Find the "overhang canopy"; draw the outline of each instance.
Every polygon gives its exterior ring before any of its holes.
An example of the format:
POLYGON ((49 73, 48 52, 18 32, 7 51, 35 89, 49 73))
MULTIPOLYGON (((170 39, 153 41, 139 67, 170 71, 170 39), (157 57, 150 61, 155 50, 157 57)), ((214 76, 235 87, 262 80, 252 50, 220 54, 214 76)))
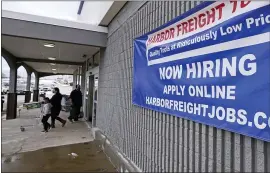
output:
POLYGON ((99 51, 100 47, 106 47, 107 41, 107 28, 88 24, 65 20, 51 18, 21 13, 2 10, 2 48, 16 57, 18 63, 23 62, 31 67, 38 72, 47 73, 68 74, 72 74, 74 70, 84 62, 88 56, 90 57, 99 51), (43 46, 48 43, 52 44, 55 46, 51 48, 43 46))
POLYGON ((84 23, 58 19, 48 18, 49 17, 38 16, 27 14, 9 11, 2 10, 2 35, 5 35, 21 37, 32 38, 46 40, 65 42, 70 43, 86 45, 98 47, 106 47, 107 39, 107 35, 108 29, 105 27, 97 26, 84 23))
POLYGON ((51 41, 35 39, 2 35, 2 48, 16 57, 18 63, 23 62, 31 67, 38 72, 49 73, 57 72, 57 74, 72 74, 74 70, 75 70, 85 61, 87 57, 90 57, 99 51, 99 47, 94 47, 83 45, 51 41), (48 43, 52 44, 55 46, 51 48, 43 46, 48 43), (53 57, 56 60, 52 60, 53 57))
POLYGON ((113 3, 107 12, 102 19, 99 24, 99 26, 108 26, 113 19, 123 7, 126 3, 128 1, 114 1, 113 3))

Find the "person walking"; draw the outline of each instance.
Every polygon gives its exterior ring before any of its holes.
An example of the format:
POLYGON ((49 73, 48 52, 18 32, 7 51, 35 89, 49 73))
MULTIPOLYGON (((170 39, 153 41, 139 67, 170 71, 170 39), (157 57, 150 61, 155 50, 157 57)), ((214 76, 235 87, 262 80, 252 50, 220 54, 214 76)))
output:
POLYGON ((55 128, 55 120, 57 120, 61 122, 62 123, 62 127, 64 127, 66 123, 66 120, 64 120, 61 118, 59 116, 60 113, 62 108, 61 105, 62 97, 63 97, 59 90, 60 89, 56 87, 56 88, 53 89, 53 91, 54 95, 52 97, 50 101, 52 106, 51 111, 51 127, 54 128, 55 128))
POLYGON ((79 121, 78 120, 80 114, 80 110, 82 105, 82 92, 80 90, 80 85, 76 85, 76 89, 72 91, 69 97, 70 100, 71 98, 72 104, 72 110, 71 108, 70 116, 68 118, 71 122, 75 121, 79 121))
POLYGON ((44 99, 44 105, 42 109, 42 121, 44 129, 42 132, 48 132, 48 131, 51 127, 51 125, 47 122, 49 118, 51 115, 51 107, 52 107, 50 103, 50 101, 48 97, 47 97, 45 98, 44 99))

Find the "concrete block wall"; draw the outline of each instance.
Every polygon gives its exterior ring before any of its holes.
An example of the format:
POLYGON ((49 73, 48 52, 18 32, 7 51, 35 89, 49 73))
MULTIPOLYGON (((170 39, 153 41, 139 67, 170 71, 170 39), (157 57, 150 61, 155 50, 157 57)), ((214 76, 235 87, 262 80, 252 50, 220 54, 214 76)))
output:
POLYGON ((128 2, 113 20, 109 26, 108 43, 103 56, 100 60, 99 91, 97 118, 97 126, 110 140, 118 149, 132 161, 143 171, 164 171, 191 172, 195 171, 210 172, 224 171, 229 172, 270 172, 270 144, 256 139, 223 130, 201 124, 188 120, 142 108, 132 105, 133 54, 133 39, 157 27, 182 14, 202 2, 192 1, 152 1, 146 2, 134 1, 128 2))

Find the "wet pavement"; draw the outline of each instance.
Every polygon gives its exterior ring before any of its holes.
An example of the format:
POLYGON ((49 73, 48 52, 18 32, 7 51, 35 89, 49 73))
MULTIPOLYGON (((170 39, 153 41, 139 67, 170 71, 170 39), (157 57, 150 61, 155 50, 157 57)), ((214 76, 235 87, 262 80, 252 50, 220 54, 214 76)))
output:
POLYGON ((88 142, 77 144, 67 145, 63 146, 47 148, 23 153, 15 154, 8 156, 2 156, 2 172, 116 172, 116 170, 106 157, 106 156, 102 151, 97 141, 88 142), (72 154, 77 156, 72 156, 71 152, 76 154, 72 154))
MULTIPOLYGON (((11 120, 7 120, 2 117, 2 122, 1 126, 2 134, 1 138, 2 140, 1 146, 2 150, 1 157, 2 155, 2 172, 116 172, 113 166, 102 151, 98 144, 94 139, 89 123, 83 119, 73 123, 67 122, 64 128, 61 123, 57 121, 56 124, 56 128, 52 129, 47 133, 42 133, 43 128, 40 115, 40 109, 21 109, 19 116, 15 119, 11 120), (21 126, 25 128, 25 131, 21 132, 21 126), (76 153, 77 157, 72 156, 71 153, 76 153)), ((66 120, 70 113, 62 111, 59 116, 66 120)))
MULTIPOLYGON (((12 155, 16 153, 22 152, 26 152, 38 150, 43 148, 54 147, 64 145, 68 145, 72 144, 79 143, 89 142, 94 140, 91 130, 88 126, 85 120, 81 119, 77 122, 73 123, 66 122, 68 123, 63 128, 60 122, 56 121, 56 128, 51 130, 47 133, 41 133, 43 126, 39 117, 40 109, 36 109, 26 110, 22 109, 21 112, 21 116, 16 119, 10 120, 2 120, 2 127, 1 125, 2 135, 1 137, 2 141, 2 154, 7 155, 12 155), (22 125, 25 129, 25 131, 21 132, 20 128, 22 125)), ((61 118, 66 119, 70 114, 66 112, 61 112, 60 115, 61 118)), ((50 124, 50 119, 48 121, 50 124)))

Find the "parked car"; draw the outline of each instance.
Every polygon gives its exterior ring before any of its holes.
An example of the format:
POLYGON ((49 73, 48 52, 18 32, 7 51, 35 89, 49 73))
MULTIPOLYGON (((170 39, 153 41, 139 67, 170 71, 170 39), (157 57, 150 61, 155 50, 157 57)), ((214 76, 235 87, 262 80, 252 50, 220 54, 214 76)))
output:
POLYGON ((26 88, 26 84, 22 84, 18 82, 17 83, 17 88, 16 93, 19 95, 24 95, 25 93, 26 88))
POLYGON ((65 80, 64 79, 63 84, 67 85, 65 84, 68 84, 68 82, 69 81, 65 80))
POLYGON ((51 90, 52 89, 56 87, 55 84, 52 84, 51 86, 51 90))
POLYGON ((46 92, 42 89, 39 89, 39 94, 44 94, 46 92))
POLYGON ((42 96, 46 96, 46 92, 42 91, 44 90, 39 90, 39 96, 41 97, 42 96))
POLYGON ((24 95, 25 93, 25 91, 24 90, 20 90, 20 89, 15 92, 19 95, 24 95))
POLYGON ((42 91, 47 92, 47 91, 51 91, 51 88, 47 87, 42 88, 42 91))
POLYGON ((3 86, 2 87, 2 92, 3 94, 7 94, 9 91, 9 87, 3 86))
POLYGON ((3 82, 2 85, 2 90, 3 94, 7 94, 9 91, 9 83, 5 82, 3 82))

